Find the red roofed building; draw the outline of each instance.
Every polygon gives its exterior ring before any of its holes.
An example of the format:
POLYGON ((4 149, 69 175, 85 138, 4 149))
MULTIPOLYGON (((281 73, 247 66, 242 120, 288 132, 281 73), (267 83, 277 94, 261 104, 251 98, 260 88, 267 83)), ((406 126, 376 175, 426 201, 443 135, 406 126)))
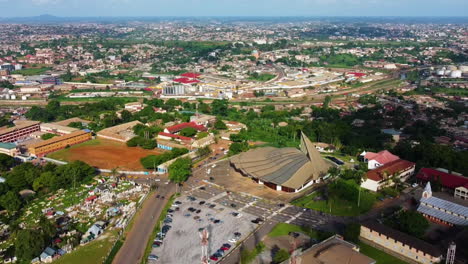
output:
POLYGON ((375 169, 371 170, 366 173, 366 180, 360 186, 364 188, 373 191, 377 191, 381 188, 394 185, 393 179, 398 178, 402 181, 406 181, 410 176, 414 174, 415 168, 415 163, 401 159, 397 159, 375 169))
POLYGON ((165 128, 164 132, 172 134, 180 132, 182 129, 190 127, 195 129, 200 132, 203 131, 207 131, 207 129, 206 127, 202 125, 198 125, 194 122, 186 122, 184 123, 183 123, 165 128))
POLYGON ((430 168, 421 168, 416 177, 419 182, 424 184, 428 182, 439 182, 443 187, 451 190, 452 191, 458 187, 462 186, 468 188, 468 177, 461 175, 457 175, 448 173, 434 169, 430 168))
POLYGON ((201 74, 191 73, 192 72, 188 72, 186 73, 180 75, 180 76, 194 79, 198 78, 202 75, 201 74))
POLYGON ((366 74, 364 73, 354 72, 350 72, 346 74, 348 75, 352 75, 358 78, 366 76, 366 74))
POLYGON ((174 139, 176 140, 189 142, 193 140, 192 138, 178 135, 169 133, 161 132, 158 134, 158 138, 160 139, 169 140, 174 139))
POLYGON ((199 83, 200 81, 195 79, 183 78, 177 78, 172 81, 184 84, 188 84, 199 83))
POLYGON ((375 169, 388 163, 399 159, 399 157, 393 154, 386 150, 384 150, 377 153, 371 152, 365 152, 365 151, 360 155, 363 157, 364 161, 368 163, 368 169, 371 170, 375 169))

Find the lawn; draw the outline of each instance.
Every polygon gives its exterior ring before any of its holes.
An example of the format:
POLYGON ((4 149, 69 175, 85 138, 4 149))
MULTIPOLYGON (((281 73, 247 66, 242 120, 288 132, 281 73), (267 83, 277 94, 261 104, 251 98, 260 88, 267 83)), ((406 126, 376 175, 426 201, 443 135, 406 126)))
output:
POLYGON ((334 215, 341 216, 356 216, 360 214, 360 211, 356 203, 336 198, 330 198, 329 200, 325 200, 317 199, 320 195, 319 193, 312 193, 312 194, 300 198, 292 202, 292 204, 297 206, 311 209, 334 215))
POLYGON ((271 231, 268 235, 268 236, 273 237, 277 237, 287 235, 291 232, 299 232, 307 235, 312 238, 316 238, 319 236, 318 235, 317 231, 303 227, 291 224, 283 223, 278 223, 271 231))
POLYGON ((102 263, 106 258, 112 247, 117 236, 116 230, 111 232, 106 232, 102 237, 83 246, 79 247, 74 251, 68 254, 67 254, 52 263, 59 264, 71 264, 94 263, 102 263))
POLYGON ((45 68, 28 68, 20 70, 15 71, 14 74, 21 74, 27 76, 34 75, 38 75, 42 74, 47 71, 52 69, 48 67, 45 68))
POLYGON ((407 263, 403 261, 380 250, 368 245, 361 242, 359 242, 360 249, 360 253, 361 253, 377 261, 376 264, 405 264, 407 263))

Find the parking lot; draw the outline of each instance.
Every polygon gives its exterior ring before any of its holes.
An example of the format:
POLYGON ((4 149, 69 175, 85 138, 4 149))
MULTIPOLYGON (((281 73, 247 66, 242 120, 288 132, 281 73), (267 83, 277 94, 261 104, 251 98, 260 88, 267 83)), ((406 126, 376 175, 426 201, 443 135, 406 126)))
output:
MULTIPOLYGON (((206 228, 209 233, 208 256, 210 257, 226 243, 230 244, 231 248, 222 252, 223 256, 233 249, 237 241, 240 241, 249 235, 258 226, 250 221, 258 217, 245 212, 240 212, 237 217, 232 214, 236 209, 222 205, 211 200, 209 201, 191 196, 196 200, 189 200, 188 196, 183 196, 178 198, 172 207, 173 212, 169 213, 169 219, 163 224, 171 227, 162 240, 162 244, 158 247, 153 248, 151 254, 155 255, 159 258, 151 263, 199 263, 201 258, 201 240, 199 232, 202 228, 206 228), (228 242, 235 237, 236 232, 241 233, 235 241, 228 242)), ((213 194, 202 189, 197 189, 197 196, 203 196, 209 198, 213 197, 213 194)), ((216 263, 217 261, 210 260, 210 263, 216 263)))

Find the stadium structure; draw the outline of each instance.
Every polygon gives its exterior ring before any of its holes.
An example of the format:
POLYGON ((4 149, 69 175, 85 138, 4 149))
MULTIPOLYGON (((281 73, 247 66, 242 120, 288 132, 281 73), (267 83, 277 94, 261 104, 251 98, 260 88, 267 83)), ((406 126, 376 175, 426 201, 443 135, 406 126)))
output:
POLYGON ((300 148, 283 148, 265 147, 253 149, 235 156, 230 159, 230 163, 233 168, 244 176, 252 178, 256 182, 278 191, 291 192, 298 192, 320 181, 327 173, 330 166, 321 156, 313 144, 304 133, 301 132, 301 139, 300 148))

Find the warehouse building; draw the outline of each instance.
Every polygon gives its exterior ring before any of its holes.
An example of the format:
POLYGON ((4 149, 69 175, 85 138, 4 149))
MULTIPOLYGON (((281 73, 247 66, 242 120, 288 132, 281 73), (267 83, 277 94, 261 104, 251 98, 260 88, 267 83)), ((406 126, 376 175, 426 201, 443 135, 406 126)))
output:
POLYGON ((107 128, 102 130, 97 133, 98 138, 108 139, 125 143, 131 139, 136 136, 133 131, 133 127, 137 125, 142 123, 138 121, 134 121, 130 122, 115 126, 107 128))

